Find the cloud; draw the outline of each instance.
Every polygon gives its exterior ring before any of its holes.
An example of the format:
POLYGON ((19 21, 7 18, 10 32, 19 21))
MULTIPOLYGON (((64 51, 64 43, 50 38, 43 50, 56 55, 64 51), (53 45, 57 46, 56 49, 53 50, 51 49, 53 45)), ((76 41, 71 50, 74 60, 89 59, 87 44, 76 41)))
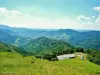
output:
POLYGON ((84 23, 81 24, 85 25, 93 25, 93 23, 91 22, 88 22, 84 23))
POLYGON ((95 22, 96 22, 97 25, 100 25, 100 15, 99 15, 95 22))
POLYGON ((79 23, 74 20, 71 19, 67 17, 66 16, 61 18, 60 16, 60 18, 56 18, 52 19, 48 17, 49 18, 43 17, 41 17, 33 16, 29 14, 24 14, 18 11, 14 10, 8 10, 5 8, 0 8, 0 18, 1 16, 0 21, 1 24, 5 24, 9 25, 13 27, 20 27, 35 28, 72 28, 77 29, 77 26, 80 27, 79 23), (3 19, 2 17, 3 15, 3 19))
POLYGON ((98 7, 94 7, 92 8, 96 11, 100 11, 100 6, 96 6, 98 7))
MULTIPOLYGON (((92 18, 88 17, 82 15, 78 16, 78 18, 79 20, 71 19, 72 18, 66 17, 68 16, 62 17, 52 18, 46 17, 34 16, 27 13, 25 14, 20 12, 16 10, 9 10, 5 8, 0 8, 0 24, 4 24, 8 25, 12 27, 18 27, 33 28, 40 28, 47 29, 45 28, 54 29, 59 29, 63 28, 64 29, 68 28, 75 29, 90 29, 88 28, 92 29, 96 28, 94 29, 100 29, 100 28, 98 25, 97 27, 94 25, 93 24, 90 20, 92 18), (86 21, 88 22, 83 24, 79 21, 80 20, 82 20, 83 23, 83 20, 88 20, 86 21)), ((98 17, 98 19, 96 21, 97 23, 100 22, 100 17, 98 17)))
POLYGON ((0 14, 6 15, 6 13, 7 15, 9 11, 8 10, 4 8, 0 8, 0 14))
POLYGON ((21 16, 22 14, 20 12, 13 10, 10 11, 5 8, 0 8, 0 23, 3 19, 4 20, 8 18, 10 19, 11 17, 16 18, 17 16, 21 16))
POLYGON ((5 8, 0 8, 0 15, 11 16, 16 15, 18 15, 16 16, 21 15, 21 13, 15 10, 12 10, 10 11, 5 8))
POLYGON ((81 15, 76 18, 79 20, 90 20, 92 18, 82 15, 81 15))
POLYGON ((94 23, 90 22, 87 22, 87 25, 92 25, 94 23))

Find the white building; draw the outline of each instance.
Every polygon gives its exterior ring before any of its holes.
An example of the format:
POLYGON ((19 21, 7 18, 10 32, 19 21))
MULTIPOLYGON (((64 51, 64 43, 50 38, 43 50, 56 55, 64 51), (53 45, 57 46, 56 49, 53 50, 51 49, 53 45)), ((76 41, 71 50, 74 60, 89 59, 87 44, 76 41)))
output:
POLYGON ((75 55, 73 54, 63 54, 65 55, 61 55, 57 56, 58 60, 62 60, 66 59, 75 58, 75 55))

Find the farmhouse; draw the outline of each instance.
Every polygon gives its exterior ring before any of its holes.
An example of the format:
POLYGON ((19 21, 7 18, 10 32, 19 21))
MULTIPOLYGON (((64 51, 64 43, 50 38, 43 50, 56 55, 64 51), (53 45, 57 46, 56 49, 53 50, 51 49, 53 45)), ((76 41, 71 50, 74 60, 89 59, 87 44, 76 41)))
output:
POLYGON ((63 54, 65 55, 61 55, 57 56, 58 60, 62 60, 66 59, 75 58, 75 55, 73 54, 63 54))

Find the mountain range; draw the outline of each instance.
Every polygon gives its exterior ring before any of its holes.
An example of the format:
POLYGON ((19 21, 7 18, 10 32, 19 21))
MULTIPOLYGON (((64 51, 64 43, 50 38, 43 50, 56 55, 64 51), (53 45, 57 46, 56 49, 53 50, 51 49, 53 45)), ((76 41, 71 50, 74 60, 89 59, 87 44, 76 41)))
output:
POLYGON ((22 47, 28 44, 35 39, 42 37, 47 37, 52 39, 61 40, 62 40, 70 44, 78 47, 82 47, 88 49, 95 49, 99 50, 100 48, 100 31, 92 30, 81 31, 70 29, 34 29, 24 28, 20 28, 10 27, 6 25, 0 25, 0 41, 5 43, 13 45, 18 47, 22 47))

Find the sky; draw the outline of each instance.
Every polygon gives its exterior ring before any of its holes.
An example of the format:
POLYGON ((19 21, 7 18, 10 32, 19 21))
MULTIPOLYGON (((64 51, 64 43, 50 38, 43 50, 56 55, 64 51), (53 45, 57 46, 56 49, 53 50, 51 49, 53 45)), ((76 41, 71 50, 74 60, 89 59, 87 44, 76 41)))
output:
POLYGON ((77 29, 94 30, 100 30, 100 0, 0 0, 0 24, 9 25, 7 26, 16 27, 33 28, 50 29, 77 29))

